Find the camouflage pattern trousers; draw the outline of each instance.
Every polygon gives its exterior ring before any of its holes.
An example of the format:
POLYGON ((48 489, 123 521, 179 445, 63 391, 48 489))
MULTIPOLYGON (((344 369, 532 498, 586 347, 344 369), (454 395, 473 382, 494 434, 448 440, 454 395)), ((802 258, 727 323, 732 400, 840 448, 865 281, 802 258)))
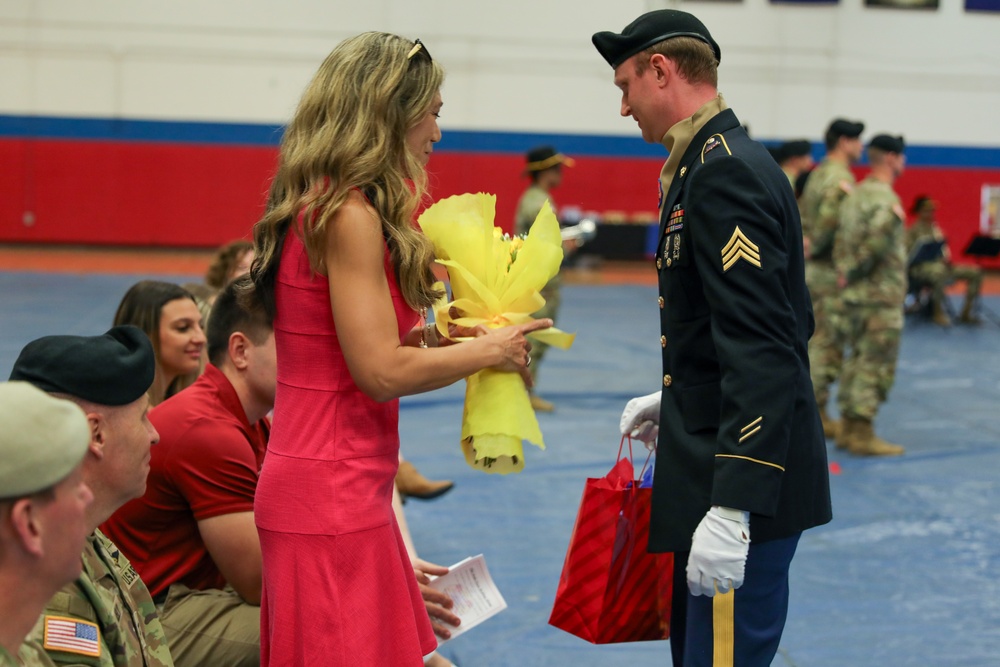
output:
POLYGON ((844 304, 844 336, 848 350, 841 373, 837 400, 841 416, 869 421, 873 421, 879 407, 886 399, 893 384, 903 324, 903 311, 901 305, 869 304, 844 304))
POLYGON ((844 305, 837 290, 817 290, 812 295, 815 323, 815 331, 808 344, 808 351, 811 378, 817 405, 821 409, 825 409, 830 397, 830 388, 841 373, 844 356, 846 326, 844 322, 844 305))
POLYGON ((933 303, 942 303, 944 298, 944 291, 947 286, 956 281, 966 281, 966 301, 972 303, 979 294, 983 278, 982 270, 978 267, 967 265, 954 265, 941 261, 930 261, 915 265, 910 270, 910 277, 914 282, 931 285, 933 303))

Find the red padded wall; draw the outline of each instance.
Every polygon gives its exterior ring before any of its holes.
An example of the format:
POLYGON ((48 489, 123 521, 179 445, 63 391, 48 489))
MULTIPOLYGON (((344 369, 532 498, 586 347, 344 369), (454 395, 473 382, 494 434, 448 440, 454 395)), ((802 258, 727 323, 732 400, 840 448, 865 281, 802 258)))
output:
MULTIPOLYGON (((14 138, 0 140, 0 242, 17 242, 196 247, 214 247, 235 238, 246 237, 262 209, 278 151, 275 147, 161 142, 14 138), (33 215, 32 225, 25 225, 25 213, 33 215)), ((554 194, 560 207, 575 206, 587 211, 624 213, 626 217, 655 213, 660 158, 632 157, 617 158, 576 155, 576 166, 565 170, 564 183, 554 194)), ((972 169, 922 166, 909 168, 896 185, 906 208, 918 194, 927 193, 940 202, 940 219, 957 258, 978 229, 981 184, 1000 184, 1000 169, 972 169)), ((429 166, 431 193, 434 199, 464 192, 488 191, 498 195, 497 224, 510 230, 517 200, 528 181, 522 176, 523 158, 520 154, 438 151, 429 166)))

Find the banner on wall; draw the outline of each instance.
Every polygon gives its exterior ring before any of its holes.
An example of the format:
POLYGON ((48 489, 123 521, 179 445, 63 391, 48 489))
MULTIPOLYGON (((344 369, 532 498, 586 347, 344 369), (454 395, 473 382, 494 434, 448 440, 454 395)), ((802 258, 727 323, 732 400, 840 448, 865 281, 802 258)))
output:
POLYGON ((939 0, 865 0, 865 5, 871 7, 884 7, 898 9, 913 9, 936 10, 939 6, 939 0))
POLYGON ((839 3, 839 0, 769 0, 773 4, 784 4, 807 5, 834 5, 839 3))
POLYGON ((980 233, 986 235, 1000 237, 1000 185, 984 184, 982 190, 980 224, 980 233))
POLYGON ((979 11, 1000 12, 1000 0, 965 0, 965 7, 966 11, 979 11))

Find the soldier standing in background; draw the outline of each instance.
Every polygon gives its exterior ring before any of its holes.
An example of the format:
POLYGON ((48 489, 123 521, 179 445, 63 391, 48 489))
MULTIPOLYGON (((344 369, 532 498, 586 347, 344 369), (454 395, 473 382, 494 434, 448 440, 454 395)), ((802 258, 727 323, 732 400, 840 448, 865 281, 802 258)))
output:
POLYGON ((775 158, 782 170, 788 178, 790 184, 795 191, 797 180, 805 173, 814 168, 814 161, 812 157, 812 145, 806 140, 795 140, 783 143, 775 150, 775 158))
MULTIPOLYGON (((949 247, 945 244, 942 249, 942 253, 938 258, 913 265, 909 270, 909 279, 918 284, 925 284, 931 286, 931 302, 933 322, 944 327, 951 326, 951 319, 945 307, 945 288, 956 280, 966 281, 966 293, 964 303, 958 321, 967 324, 978 324, 979 320, 973 311, 974 306, 979 295, 983 278, 982 270, 978 266, 952 264, 949 247)), ((928 196, 918 196, 914 202, 910 212, 917 217, 905 233, 907 251, 910 256, 917 247, 925 242, 946 241, 945 237, 935 218, 937 203, 928 196)))
POLYGON ((840 373, 843 360, 842 310, 841 297, 833 264, 834 237, 837 230, 841 201, 852 189, 856 181, 849 167, 860 159, 863 146, 860 136, 864 129, 864 124, 836 118, 830 125, 825 135, 826 155, 817 167, 810 173, 799 202, 802 223, 806 266, 805 275, 813 306, 815 321, 815 331, 809 342, 810 374, 825 436, 829 438, 836 436, 840 424, 828 416, 826 408, 830 394, 830 387, 840 373))
POLYGON ((136 326, 116 326, 101 336, 47 336, 29 343, 21 352, 11 372, 11 380, 26 381, 47 392, 66 398, 83 408, 90 430, 90 441, 83 465, 83 479, 94 495, 86 516, 89 534, 82 553, 83 573, 50 599, 31 637, 42 644, 56 665, 73 665, 170 667, 174 665, 158 613, 145 584, 119 549, 97 527, 128 500, 144 495, 152 445, 160 438, 148 419, 148 392, 154 380, 155 358, 149 338, 136 326), (67 621, 91 639, 87 644, 57 632, 67 621))
POLYGON ((903 172, 905 162, 903 138, 879 134, 871 140, 868 150, 871 173, 844 200, 834 246, 834 264, 843 296, 846 342, 850 350, 841 372, 838 402, 842 419, 836 445, 860 456, 890 456, 903 454, 904 447, 879 439, 873 432, 873 421, 880 405, 885 401, 893 383, 903 321, 903 303, 906 291, 906 256, 903 237, 905 214, 892 184, 903 172))
MULTIPOLYGON (((525 173, 531 178, 531 183, 522 195, 517 206, 514 229, 515 234, 522 235, 527 234, 537 215, 545 203, 549 203, 554 213, 559 214, 550 192, 562 183, 562 166, 572 167, 575 160, 557 152, 552 146, 542 146, 530 150, 526 155, 525 173)), ((540 293, 545 300, 544 307, 532 315, 536 318, 550 318, 555 321, 559 309, 561 278, 557 273, 542 289, 540 293)), ((537 374, 548 346, 545 342, 533 340, 531 354, 533 363, 529 370, 537 387, 537 374)), ((538 412, 553 412, 555 406, 549 401, 537 395, 533 387, 529 390, 532 408, 538 412)))

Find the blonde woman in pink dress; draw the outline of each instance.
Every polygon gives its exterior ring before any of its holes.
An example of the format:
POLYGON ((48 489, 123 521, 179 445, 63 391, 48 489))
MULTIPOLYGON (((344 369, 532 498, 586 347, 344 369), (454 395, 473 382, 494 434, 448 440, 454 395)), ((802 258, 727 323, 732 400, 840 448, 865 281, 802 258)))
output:
POLYGON ((437 141, 443 72, 422 43, 386 33, 366 33, 340 43, 317 71, 286 131, 267 213, 255 227, 254 293, 274 312, 278 367, 278 386, 269 448, 256 493, 255 514, 263 552, 262 665, 420 666, 437 645, 390 503, 398 459, 398 398, 443 387, 487 367, 526 374, 530 348, 523 334, 552 325, 550 320, 480 332, 478 337, 457 345, 439 345, 434 329, 424 326, 419 313, 435 301, 431 246, 411 221, 425 191, 425 166, 437 141))

